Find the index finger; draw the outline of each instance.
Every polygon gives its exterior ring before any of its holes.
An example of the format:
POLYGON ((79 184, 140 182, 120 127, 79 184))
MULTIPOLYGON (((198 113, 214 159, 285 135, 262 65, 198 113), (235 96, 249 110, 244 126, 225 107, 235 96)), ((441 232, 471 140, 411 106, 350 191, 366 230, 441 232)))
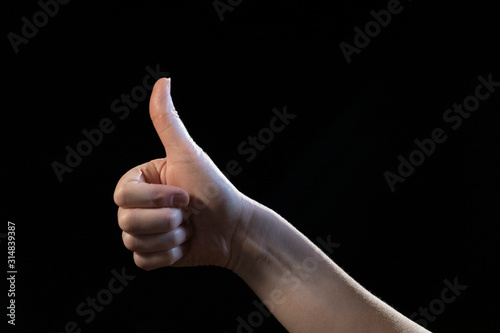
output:
POLYGON ((147 183, 144 178, 142 169, 151 168, 150 163, 136 167, 127 172, 120 180, 117 185, 114 194, 114 201, 119 207, 130 208, 148 208, 171 207, 179 207, 186 206, 189 202, 189 196, 187 192, 181 188, 175 186, 160 184, 147 183))

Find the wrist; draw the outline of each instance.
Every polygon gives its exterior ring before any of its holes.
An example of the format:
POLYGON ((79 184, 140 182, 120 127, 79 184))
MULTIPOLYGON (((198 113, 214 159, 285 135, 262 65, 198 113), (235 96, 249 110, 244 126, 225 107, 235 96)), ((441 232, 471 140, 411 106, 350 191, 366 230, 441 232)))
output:
POLYGON ((230 269, 248 283, 263 274, 266 275, 273 265, 272 263, 276 258, 277 251, 276 247, 281 248, 283 237, 287 232, 286 221, 280 216, 272 210, 250 198, 245 197, 245 201, 244 208, 233 238, 230 265, 226 268, 230 269))
POLYGON ((226 267, 241 277, 249 264, 253 261, 251 247, 249 245, 255 242, 256 225, 255 221, 257 213, 260 208, 260 204, 246 196, 242 195, 241 211, 239 217, 235 222, 235 228, 231 242, 231 254, 230 259, 226 267))

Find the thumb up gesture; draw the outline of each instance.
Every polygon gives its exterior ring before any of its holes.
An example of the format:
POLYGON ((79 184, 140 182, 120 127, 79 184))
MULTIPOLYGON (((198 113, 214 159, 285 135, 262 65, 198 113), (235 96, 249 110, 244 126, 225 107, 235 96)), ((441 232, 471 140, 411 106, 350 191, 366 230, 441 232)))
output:
POLYGON ((114 200, 118 207, 118 220, 124 244, 128 249, 134 252, 134 260, 137 266, 146 270, 150 270, 166 266, 184 266, 215 265, 231 269, 235 256, 238 252, 238 242, 234 236, 237 230, 239 234, 246 229, 245 221, 251 213, 251 200, 240 193, 225 177, 201 148, 193 141, 175 109, 170 92, 171 88, 171 80, 163 78, 156 82, 150 99, 150 116, 159 137, 165 149, 166 157, 156 159, 135 167, 122 176, 115 189, 114 200))

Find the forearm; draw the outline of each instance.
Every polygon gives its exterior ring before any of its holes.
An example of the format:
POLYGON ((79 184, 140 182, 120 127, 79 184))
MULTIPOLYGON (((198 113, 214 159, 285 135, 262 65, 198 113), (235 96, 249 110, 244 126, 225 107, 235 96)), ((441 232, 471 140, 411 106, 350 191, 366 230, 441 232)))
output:
POLYGON ((281 323, 291 332, 428 332, 388 306, 363 288, 334 263, 318 248, 284 219, 274 212, 261 205, 254 203, 251 216, 237 236, 236 242, 241 245, 232 268, 252 289, 281 323))

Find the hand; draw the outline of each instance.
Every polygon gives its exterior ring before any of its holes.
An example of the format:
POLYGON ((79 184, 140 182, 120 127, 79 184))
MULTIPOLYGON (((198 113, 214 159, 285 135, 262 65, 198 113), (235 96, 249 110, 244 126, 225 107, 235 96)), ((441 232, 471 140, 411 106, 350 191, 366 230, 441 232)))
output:
POLYGON ((241 194, 225 177, 206 154, 196 144, 189 135, 174 107, 170 93, 171 80, 163 78, 156 82, 150 99, 150 116, 166 151, 166 157, 154 160, 131 169, 119 180, 113 197, 118 207, 118 221, 121 228, 124 245, 134 253, 134 262, 142 269, 149 270, 167 266, 185 266, 214 265, 231 268, 232 255, 238 252, 235 248, 237 242, 233 242, 236 231, 245 228, 243 220, 249 213, 249 199, 241 194))

